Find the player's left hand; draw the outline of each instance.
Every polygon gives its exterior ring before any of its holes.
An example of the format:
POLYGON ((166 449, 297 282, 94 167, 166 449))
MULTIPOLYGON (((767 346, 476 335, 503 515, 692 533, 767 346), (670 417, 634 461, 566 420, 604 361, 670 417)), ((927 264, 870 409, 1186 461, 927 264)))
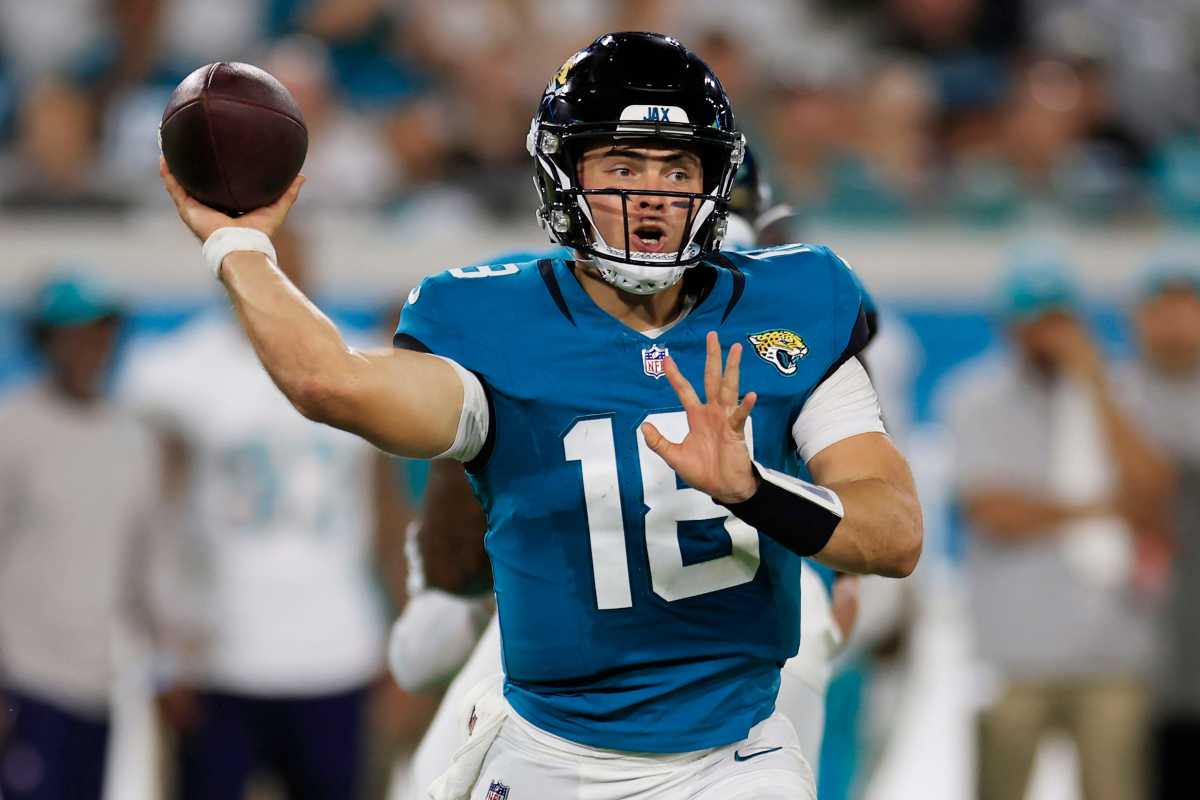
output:
POLYGON ((738 342, 731 346, 724 370, 720 343, 715 331, 707 334, 704 379, 705 399, 703 403, 669 355, 664 362, 664 371, 686 412, 689 431, 681 443, 670 442, 652 423, 646 422, 640 427, 647 444, 657 454, 690 486, 708 494, 721 503, 743 502, 755 493, 758 483, 744 435, 745 423, 757 399, 755 392, 749 393, 738 403, 739 371, 742 347, 738 342))
POLYGON ((245 227, 259 230, 272 238, 278 229, 282 226, 291 207, 296 201, 305 178, 299 174, 283 195, 271 205, 256 209, 234 218, 201 203, 189 195, 170 172, 164 157, 160 156, 160 174, 165 188, 175 205, 181 219, 202 243, 214 232, 222 227, 245 227))

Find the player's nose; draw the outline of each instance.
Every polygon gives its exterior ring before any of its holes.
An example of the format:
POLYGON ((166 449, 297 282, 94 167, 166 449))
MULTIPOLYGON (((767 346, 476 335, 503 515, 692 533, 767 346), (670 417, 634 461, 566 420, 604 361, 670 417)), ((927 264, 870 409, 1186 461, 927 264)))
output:
POLYGON ((667 199, 660 195, 648 194, 638 195, 637 206, 638 210, 662 210, 665 206, 665 200, 667 199))

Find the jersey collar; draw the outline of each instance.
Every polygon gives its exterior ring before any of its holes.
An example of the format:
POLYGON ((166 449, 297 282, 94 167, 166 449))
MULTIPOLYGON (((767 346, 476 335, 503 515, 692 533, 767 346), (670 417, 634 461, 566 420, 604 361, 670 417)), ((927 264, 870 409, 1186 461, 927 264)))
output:
POLYGON ((691 294, 694 300, 679 318, 658 331, 638 331, 621 322, 598 306, 583 288, 574 272, 575 264, 567 259, 553 259, 550 276, 545 276, 552 295, 557 290, 562 300, 560 308, 571 322, 585 319, 617 330, 624 336, 642 338, 658 338, 692 328, 703 323, 714 329, 722 320, 722 315, 732 293, 731 271, 724 267, 704 262, 688 270, 684 277, 684 292, 691 294))

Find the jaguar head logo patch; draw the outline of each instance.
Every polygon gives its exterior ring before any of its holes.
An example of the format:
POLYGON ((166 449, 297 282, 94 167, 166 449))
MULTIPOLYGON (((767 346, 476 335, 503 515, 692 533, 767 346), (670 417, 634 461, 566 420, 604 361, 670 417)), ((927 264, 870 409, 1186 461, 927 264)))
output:
POLYGON ((758 356, 772 365, 783 375, 791 375, 797 371, 798 361, 807 355, 808 349, 804 341, 798 334, 786 329, 773 329, 747 336, 758 356))

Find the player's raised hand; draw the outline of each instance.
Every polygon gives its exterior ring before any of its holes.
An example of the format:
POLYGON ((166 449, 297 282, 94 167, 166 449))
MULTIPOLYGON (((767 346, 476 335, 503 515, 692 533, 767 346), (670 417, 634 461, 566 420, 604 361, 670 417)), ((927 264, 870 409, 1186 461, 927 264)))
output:
POLYGON ((757 399, 753 391, 738 402, 740 360, 743 347, 737 343, 732 345, 723 371, 721 346, 716 331, 707 334, 704 380, 705 397, 703 402, 669 356, 664 360, 664 370, 687 415, 689 432, 682 442, 672 443, 651 422, 643 423, 641 430, 648 446, 661 457, 692 487, 708 494, 720 502, 733 503, 744 501, 754 494, 757 488, 757 479, 744 436, 745 423, 757 399))
POLYGON ((282 225, 291 207, 297 198, 305 176, 298 175, 284 194, 272 204, 259 208, 237 217, 231 217, 201 203, 190 196, 169 171, 165 158, 160 156, 160 172, 165 188, 175 205, 180 217, 190 230, 203 242, 216 230, 223 227, 245 227, 258 229, 271 238, 282 225))

